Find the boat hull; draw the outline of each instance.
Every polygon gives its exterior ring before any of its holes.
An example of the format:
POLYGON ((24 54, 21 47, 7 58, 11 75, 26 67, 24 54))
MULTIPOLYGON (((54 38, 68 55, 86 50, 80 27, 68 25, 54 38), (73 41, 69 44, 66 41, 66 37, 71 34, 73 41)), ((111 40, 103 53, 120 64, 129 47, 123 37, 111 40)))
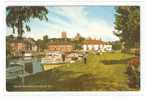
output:
POLYGON ((42 64, 43 70, 45 71, 49 70, 63 66, 65 64, 42 64))

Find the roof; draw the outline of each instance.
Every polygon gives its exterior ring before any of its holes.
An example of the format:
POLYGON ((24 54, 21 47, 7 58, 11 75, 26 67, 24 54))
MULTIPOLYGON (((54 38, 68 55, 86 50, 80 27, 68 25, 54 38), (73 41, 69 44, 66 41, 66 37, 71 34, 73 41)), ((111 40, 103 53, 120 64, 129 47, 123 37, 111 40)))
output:
POLYGON ((49 42, 48 45, 72 45, 72 43, 68 42, 49 42))
POLYGON ((24 38, 20 39, 18 38, 14 38, 14 39, 9 42, 12 43, 30 43, 34 45, 35 45, 35 41, 31 38, 24 38))
POLYGON ((82 43, 85 44, 100 44, 98 45, 103 44, 107 44, 107 43, 101 40, 86 40, 82 43))

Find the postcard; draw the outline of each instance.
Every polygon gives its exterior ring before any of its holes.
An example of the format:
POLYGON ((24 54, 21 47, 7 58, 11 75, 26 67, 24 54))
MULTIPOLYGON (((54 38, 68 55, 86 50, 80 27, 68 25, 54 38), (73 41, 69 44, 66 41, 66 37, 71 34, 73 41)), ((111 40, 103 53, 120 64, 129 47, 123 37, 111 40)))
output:
POLYGON ((139 91, 140 89, 140 6, 136 6, 104 5, 74 5, 54 6, 7 6, 6 11, 6 27, 7 31, 6 36, 6 90, 9 91, 78 91, 139 91))

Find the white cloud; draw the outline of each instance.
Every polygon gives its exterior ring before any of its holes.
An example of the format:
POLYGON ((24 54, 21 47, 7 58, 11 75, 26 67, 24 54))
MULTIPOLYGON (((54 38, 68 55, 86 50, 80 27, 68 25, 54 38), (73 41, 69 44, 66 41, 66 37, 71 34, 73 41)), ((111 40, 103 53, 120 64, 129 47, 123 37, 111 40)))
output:
MULTIPOLYGON (((55 19, 57 20, 53 19, 58 22, 60 22, 63 26, 58 25, 58 26, 56 25, 51 25, 52 27, 55 26, 55 27, 57 26, 57 29, 63 29, 65 31, 69 33, 67 34, 71 37, 75 37, 74 36, 77 32, 81 33, 82 36, 87 37, 97 38, 101 38, 105 40, 115 40, 119 39, 117 37, 113 35, 113 30, 114 30, 113 26, 109 25, 106 21, 102 19, 98 19, 98 18, 91 20, 93 19, 88 18, 87 14, 89 14, 85 11, 84 11, 83 7, 60 7, 62 8, 57 8, 57 11, 55 8, 56 13, 61 14, 61 15, 69 17, 70 20, 71 18, 72 23, 70 24, 65 23, 65 24, 62 22, 61 21, 63 20, 59 19, 55 19)), ((59 34, 61 33, 59 32, 58 32, 59 34)), ((59 30, 61 31, 63 30, 59 30)))
POLYGON ((62 31, 66 31, 68 33, 68 37, 74 37, 78 31, 83 37, 87 37, 98 38, 96 39, 102 38, 104 40, 115 40, 119 39, 117 37, 113 35, 113 30, 114 30, 113 26, 108 24, 104 19, 100 19, 96 18, 94 19, 90 19, 87 15, 88 13, 82 8, 84 7, 76 7, 48 7, 48 10, 50 10, 50 12, 54 12, 63 16, 69 17, 67 18, 71 20, 71 23, 69 23, 59 18, 59 16, 48 16, 48 19, 54 22, 55 23, 47 23, 48 29, 44 30, 41 30, 41 26, 40 29, 32 29, 31 33, 30 34, 26 34, 26 36, 34 37, 38 39, 39 38, 41 37, 42 39, 42 36, 48 34, 49 37, 60 37, 62 31))

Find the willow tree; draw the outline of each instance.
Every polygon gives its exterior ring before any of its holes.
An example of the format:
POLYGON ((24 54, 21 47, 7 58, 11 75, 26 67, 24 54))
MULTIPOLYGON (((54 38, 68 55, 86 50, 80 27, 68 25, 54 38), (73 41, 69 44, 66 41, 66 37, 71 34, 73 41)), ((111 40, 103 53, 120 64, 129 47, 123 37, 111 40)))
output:
POLYGON ((120 7, 116 7, 115 23, 115 27, 116 31, 115 30, 114 34, 119 37, 121 41, 125 44, 125 48, 129 48, 128 49, 130 48, 139 47, 140 37, 140 10, 139 6, 118 6, 120 7))
POLYGON ((29 24, 31 20, 31 19, 35 19, 36 18, 40 20, 45 20, 45 21, 49 20, 47 18, 48 11, 47 8, 39 6, 10 6, 6 8, 7 14, 6 16, 6 20, 7 26, 13 29, 13 33, 17 33, 19 35, 17 36, 21 38, 24 32, 25 33, 27 31, 31 31, 31 29, 29 25, 29 24))

